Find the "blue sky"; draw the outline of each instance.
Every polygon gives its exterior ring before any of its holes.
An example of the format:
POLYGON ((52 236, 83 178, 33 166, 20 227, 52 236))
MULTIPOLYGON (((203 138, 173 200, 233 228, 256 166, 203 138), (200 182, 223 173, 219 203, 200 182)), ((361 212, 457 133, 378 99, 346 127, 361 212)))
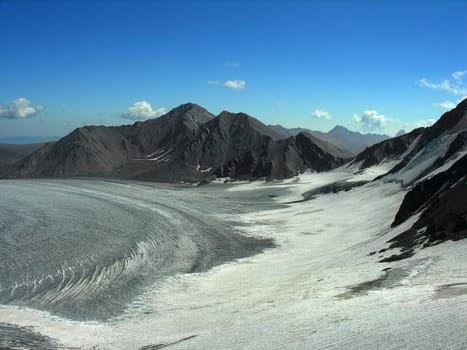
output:
POLYGON ((65 1, 0 1, 0 137, 63 135, 84 124, 113 125, 132 123, 137 119, 155 117, 183 103, 196 102, 216 114, 224 110, 245 112, 267 123, 327 130, 339 123, 353 130, 393 134, 402 128, 407 130, 430 123, 467 94, 467 66, 466 25, 467 1, 239 1, 65 1))

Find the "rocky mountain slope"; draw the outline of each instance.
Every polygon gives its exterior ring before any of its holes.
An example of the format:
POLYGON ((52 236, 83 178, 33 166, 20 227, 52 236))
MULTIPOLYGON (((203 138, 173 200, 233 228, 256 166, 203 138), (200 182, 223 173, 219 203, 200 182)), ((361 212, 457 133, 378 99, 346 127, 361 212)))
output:
POLYGON ((54 143, 48 143, 7 170, 7 177, 57 177, 91 175, 109 175, 116 169, 129 160, 137 158, 155 149, 163 147, 169 143, 175 145, 186 137, 192 136, 200 125, 214 117, 214 116, 197 105, 182 105, 164 116, 159 118, 124 126, 115 127, 97 126, 88 126, 76 129, 66 136, 54 143))
POLYGON ((456 108, 446 113, 431 127, 417 129, 411 132, 392 139, 387 140, 368 148, 358 155, 349 166, 356 166, 361 169, 377 164, 385 163, 393 165, 388 172, 378 179, 385 181, 395 181, 400 182, 407 192, 394 220, 393 227, 403 224, 408 219, 414 215, 418 215, 416 222, 409 228, 390 241, 390 248, 401 248, 401 252, 388 259, 395 260, 412 255, 416 248, 430 246, 448 240, 457 240, 467 237, 467 99, 460 103, 456 108))
POLYGON ((306 132, 309 133, 315 137, 334 145, 340 149, 350 153, 357 154, 369 146, 389 138, 389 136, 384 134, 363 134, 349 130, 342 126, 338 125, 329 131, 327 132, 315 131, 302 128, 286 128, 280 125, 268 125, 273 129, 282 135, 282 137, 287 137, 294 136, 302 132, 306 132))
POLYGON ((131 179, 159 181, 198 181, 221 177, 241 178, 252 179, 261 177, 270 178, 286 178, 308 169, 320 171, 335 168, 350 159, 351 155, 306 133, 284 139, 281 135, 254 118, 242 113, 235 114, 224 111, 216 117, 198 105, 185 103, 159 118, 120 127, 89 126, 76 129, 68 135, 54 143, 48 143, 33 153, 2 171, 2 177, 16 178, 29 177, 107 176, 131 179))

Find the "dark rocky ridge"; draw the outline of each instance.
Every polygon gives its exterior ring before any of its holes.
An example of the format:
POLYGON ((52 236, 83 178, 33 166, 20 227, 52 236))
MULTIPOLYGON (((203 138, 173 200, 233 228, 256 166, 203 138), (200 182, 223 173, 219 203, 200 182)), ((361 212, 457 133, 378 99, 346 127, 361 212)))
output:
POLYGON ((221 176, 252 179, 261 177, 272 178, 284 178, 292 176, 309 168, 319 171, 332 169, 350 159, 350 155, 325 142, 305 133, 284 140, 279 134, 256 119, 242 113, 235 114, 224 111, 216 117, 201 107, 190 103, 178 107, 159 118, 120 127, 90 126, 79 128, 56 142, 47 144, 18 162, 1 171, 1 176, 11 178, 36 177, 105 176, 154 181, 199 181, 221 176))
POLYGON ((276 141, 270 138, 264 139, 262 144, 254 150, 248 151, 242 155, 233 157, 215 170, 215 175, 221 177, 233 177, 248 178, 249 174, 253 174, 256 177, 282 178, 294 176, 308 169, 312 169, 318 171, 323 171, 330 170, 343 164, 350 159, 351 155, 345 153, 331 145, 327 144, 307 133, 301 133, 294 137, 290 137, 284 140, 276 141))

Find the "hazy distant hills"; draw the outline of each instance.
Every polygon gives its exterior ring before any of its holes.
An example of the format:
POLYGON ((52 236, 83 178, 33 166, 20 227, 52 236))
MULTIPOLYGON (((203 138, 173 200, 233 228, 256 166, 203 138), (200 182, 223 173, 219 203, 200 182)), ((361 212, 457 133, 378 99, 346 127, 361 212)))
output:
POLYGON ((390 138, 390 136, 383 134, 363 134, 349 130, 342 126, 336 126, 328 132, 315 131, 302 128, 286 128, 280 125, 269 125, 269 127, 280 133, 283 137, 294 136, 301 132, 307 132, 316 137, 326 142, 328 142, 347 152, 357 154, 367 147, 386 139, 390 138))
POLYGON ((32 144, 42 143, 59 140, 61 138, 58 136, 39 136, 35 137, 27 136, 16 136, 12 137, 0 137, 0 144, 32 144))
POLYGON ((59 136, 39 137, 17 136, 13 137, 0 137, 0 165, 11 164, 16 162, 20 160, 42 146, 48 141, 54 141, 59 139, 59 136))
POLYGON ((242 113, 235 114, 224 111, 216 117, 203 108, 194 104, 186 104, 178 107, 159 118, 120 127, 90 126, 79 128, 56 142, 46 144, 18 162, 2 170, 2 177, 58 177, 81 176, 110 176, 122 178, 158 181, 198 181, 220 177, 253 179, 261 177, 270 178, 284 178, 292 176, 309 169, 320 171, 329 170, 351 159, 351 155, 307 133, 302 133, 284 139, 281 135, 254 118, 242 113))
POLYGON ((0 143, 0 164, 10 164, 15 163, 44 145, 44 143, 18 144, 0 143))

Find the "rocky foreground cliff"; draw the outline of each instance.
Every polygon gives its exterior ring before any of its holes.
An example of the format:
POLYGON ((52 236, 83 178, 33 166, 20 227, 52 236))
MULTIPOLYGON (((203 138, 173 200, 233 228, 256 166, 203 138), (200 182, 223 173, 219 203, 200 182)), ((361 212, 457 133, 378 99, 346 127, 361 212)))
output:
POLYGON ((379 143, 368 148, 358 155, 349 165, 362 169, 384 163, 393 164, 389 171, 377 179, 384 181, 399 182, 406 192, 404 199, 394 219, 392 227, 399 226, 415 215, 418 217, 414 224, 390 241, 390 248, 399 248, 401 252, 385 260, 395 260, 411 256, 419 248, 427 247, 438 244, 447 240, 456 240, 467 238, 467 98, 456 106, 457 107, 446 113, 431 127, 416 129, 409 133, 379 143))

